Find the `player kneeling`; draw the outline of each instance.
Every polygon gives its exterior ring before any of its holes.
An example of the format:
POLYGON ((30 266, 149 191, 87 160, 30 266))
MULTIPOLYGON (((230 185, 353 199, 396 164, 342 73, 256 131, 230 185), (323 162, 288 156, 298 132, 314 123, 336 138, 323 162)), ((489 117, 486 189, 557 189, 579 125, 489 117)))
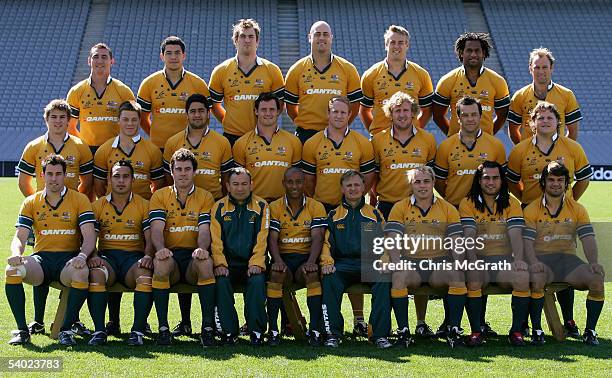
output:
POLYGON ((467 293, 464 272, 456 268, 455 262, 462 262, 465 256, 456 249, 446 250, 447 238, 455 247, 458 238, 462 236, 459 214, 453 206, 441 198, 435 197, 433 191, 435 178, 433 169, 427 166, 423 166, 408 171, 408 180, 412 187, 413 195, 396 203, 391 210, 385 229, 385 236, 394 238, 397 234, 410 237, 415 247, 411 250, 394 248, 388 251, 392 263, 399 263, 404 260, 409 269, 395 271, 392 275, 391 302, 398 326, 398 344, 408 347, 412 342, 408 324, 408 291, 427 283, 434 288, 448 288, 449 320, 447 336, 447 343, 452 347, 462 344, 459 328, 467 293))
MULTIPOLYGON (((341 312, 341 304, 343 293, 351 284, 362 283, 362 254, 361 237, 368 229, 373 230, 375 224, 383 225, 384 219, 381 213, 371 205, 365 203, 365 179, 363 174, 353 170, 349 170, 340 177, 342 197, 341 205, 331 211, 328 216, 324 243, 321 254, 320 262, 322 275, 323 299, 323 318, 326 337, 325 346, 335 348, 339 346, 343 332, 344 321, 341 312)), ((370 338, 378 348, 387 348, 392 346, 388 339, 388 334, 391 327, 390 314, 390 284, 388 279, 379 278, 376 282, 364 283, 371 286, 372 296, 371 312, 369 322, 372 328, 372 333, 370 338)))
POLYGON ((568 169, 557 161, 553 161, 543 170, 540 180, 540 186, 544 192, 543 196, 533 202, 524 209, 524 215, 526 226, 523 234, 526 256, 531 266, 532 276, 532 291, 530 309, 530 315, 532 322, 532 344, 544 345, 544 335, 541 325, 541 315, 544 304, 544 285, 554 282, 564 282, 579 290, 589 290, 586 302, 587 316, 586 327, 583 334, 583 341, 589 345, 599 345, 595 328, 603 307, 604 299, 604 269, 598 262, 598 254, 594 231, 585 208, 566 193, 571 180, 568 169), (576 234, 580 238, 588 264, 581 260, 576 254, 576 234))
POLYGON ((197 160, 191 151, 181 148, 172 155, 170 166, 174 185, 160 189, 153 194, 149 206, 150 210, 149 217, 151 225, 151 240, 156 251, 154 261, 154 272, 152 281, 153 295, 159 326, 158 345, 171 345, 173 337, 168 327, 168 313, 169 291, 171 285, 182 282, 197 286, 202 314, 202 329, 200 338, 203 348, 215 345, 214 329, 215 279, 213 273, 213 266, 209 251, 210 243, 210 210, 214 203, 212 195, 206 190, 195 187, 193 179, 197 166, 197 160))
POLYGON ((150 238, 149 215, 149 202, 131 191, 135 176, 130 161, 121 160, 112 165, 110 179, 111 193, 98 199, 93 205, 99 239, 98 246, 98 256, 94 256, 87 261, 90 268, 88 304, 95 327, 95 331, 88 345, 101 345, 106 343, 107 337, 104 321, 107 298, 106 288, 112 286, 117 280, 134 291, 134 321, 128 341, 128 345, 143 345, 143 340, 146 321, 152 305, 152 289, 151 285, 153 264, 153 249, 150 238))
POLYGON ((280 341, 277 322, 279 310, 282 305, 283 286, 290 287, 294 281, 307 287, 307 303, 310 315, 310 321, 308 335, 310 345, 317 347, 320 343, 321 296, 321 287, 317 262, 321 251, 326 221, 326 215, 324 207, 321 203, 311 198, 306 197, 304 193, 304 174, 299 168, 288 168, 282 180, 286 195, 271 203, 270 208, 271 217, 268 241, 268 248, 273 259, 270 275, 270 279, 267 285, 269 330, 268 341, 270 345, 277 345, 280 341))
POLYGON ((89 271, 85 262, 95 247, 94 217, 89 200, 85 195, 65 187, 67 163, 62 156, 53 154, 42 160, 42 168, 45 184, 45 189, 27 197, 23 202, 16 225, 17 229, 11 245, 11 255, 8 259, 5 290, 8 302, 18 327, 8 344, 15 345, 30 343, 30 336, 25 317, 25 295, 22 281, 34 286, 47 285, 53 281, 60 281, 63 285, 70 287, 65 317, 59 333, 60 345, 71 346, 76 344, 71 326, 78 317, 79 311, 87 297, 89 271), (34 255, 22 257, 28 236, 32 230, 35 234, 34 255))
POLYGON ((527 316, 529 305, 529 276, 528 267, 524 260, 522 234, 524 221, 520 203, 514 197, 510 197, 503 167, 498 162, 486 161, 476 169, 469 195, 460 202, 459 210, 465 238, 482 240, 475 248, 469 249, 467 257, 472 264, 478 260, 495 269, 473 270, 467 272, 467 312, 471 328, 471 334, 467 340, 467 346, 478 346, 484 342, 483 324, 480 323, 483 308, 482 289, 493 283, 504 288, 512 288, 512 326, 509 333, 509 340, 512 345, 519 346, 525 345, 521 331, 522 322, 527 316))

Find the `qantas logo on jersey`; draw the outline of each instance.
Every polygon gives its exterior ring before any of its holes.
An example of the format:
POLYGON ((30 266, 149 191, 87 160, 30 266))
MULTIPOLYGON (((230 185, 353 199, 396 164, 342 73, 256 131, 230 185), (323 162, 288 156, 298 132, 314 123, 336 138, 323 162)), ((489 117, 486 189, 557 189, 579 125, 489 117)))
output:
POLYGON ((40 233, 42 235, 75 235, 77 230, 73 229, 49 229, 47 230, 41 230, 40 233))
POLYGON ((307 243, 311 242, 311 238, 309 237, 296 237, 294 238, 285 238, 281 239, 281 242, 284 243, 288 244, 291 243, 307 243))
POLYGON ((211 169, 197 169, 195 172, 196 175, 215 175, 216 171, 217 170, 211 169))
POLYGON ((116 122, 118 121, 118 117, 104 117, 100 116, 102 117, 86 117, 86 121, 89 122, 116 122))
POLYGON ((181 108, 160 108, 155 112, 159 113, 164 114, 185 114, 185 109, 181 108))
POLYGON ((319 171, 323 174, 342 174, 350 170, 351 169, 345 168, 325 168, 319 171))
POLYGON ((477 172, 476 171, 475 169, 465 169, 463 170, 458 170, 456 173, 457 176, 468 175, 473 175, 477 172))
POLYGON ((173 233, 192 232, 196 232, 198 231, 198 227, 196 226, 178 226, 174 227, 174 226, 168 229, 169 232, 173 233))
POLYGON ((316 88, 310 88, 305 91, 305 93, 309 95, 313 94, 317 94, 334 95, 340 96, 342 95, 342 91, 336 89, 316 88))
POLYGON ((258 95, 243 94, 241 95, 236 95, 232 97, 232 100, 235 101, 253 101, 257 99, 258 97, 258 95))
POLYGON ((260 162, 256 162, 252 165, 255 167, 278 166, 279 167, 289 167, 289 163, 282 161, 262 161, 260 162))
POLYGON ((396 163, 388 166, 387 167, 387 168, 392 170, 399 169, 408 169, 417 168, 423 165, 419 163, 396 163))
POLYGON ((122 234, 124 235, 116 234, 105 234, 104 236, 104 240, 126 241, 129 241, 140 240, 140 235, 138 234, 122 234))

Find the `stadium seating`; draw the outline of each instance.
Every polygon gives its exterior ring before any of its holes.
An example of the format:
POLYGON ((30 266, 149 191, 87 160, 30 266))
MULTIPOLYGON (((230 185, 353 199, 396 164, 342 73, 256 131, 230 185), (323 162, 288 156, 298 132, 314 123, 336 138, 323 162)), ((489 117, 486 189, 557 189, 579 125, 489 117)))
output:
POLYGON ((5 80, 0 91, 0 107, 5 110, 1 116, 2 131, 0 133, 0 160, 18 160, 25 144, 35 136, 44 133, 43 107, 53 98, 65 97, 70 87, 79 51, 81 37, 83 34, 90 5, 88 1, 74 0, 61 0, 50 2, 41 2, 33 0, 7 0, 2 2, 2 13, 0 17, 0 33, 4 36, 0 43, 0 49, 4 52, 7 63, 4 67, 5 80))

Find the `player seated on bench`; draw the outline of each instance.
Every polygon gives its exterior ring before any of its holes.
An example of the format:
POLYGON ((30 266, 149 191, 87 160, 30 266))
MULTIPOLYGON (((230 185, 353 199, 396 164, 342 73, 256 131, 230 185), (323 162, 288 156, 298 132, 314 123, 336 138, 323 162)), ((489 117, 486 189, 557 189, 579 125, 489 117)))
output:
POLYGON ((106 344, 107 334, 104 324, 105 310, 107 306, 107 296, 106 289, 118 281, 130 289, 135 290, 133 303, 134 321, 127 343, 131 345, 143 345, 146 320, 152 305, 152 289, 151 285, 154 253, 150 237, 149 212, 149 202, 137 194, 133 193, 134 173, 131 163, 126 160, 119 160, 111 166, 110 183, 111 193, 98 199, 93 205, 99 242, 98 251, 88 261, 90 272, 90 278, 88 302, 91 316, 94 322, 95 331, 88 345, 99 345, 106 344))
POLYGON ((158 345, 171 345, 173 337, 169 329, 168 318, 169 288, 179 281, 197 286, 202 314, 202 330, 199 338, 204 348, 215 344, 214 331, 215 281, 211 256, 209 251, 210 243, 210 210, 214 204, 213 196, 206 190, 196 187, 193 180, 197 166, 197 161, 193 153, 188 150, 181 148, 172 155, 170 166, 174 185, 160 189, 153 194, 149 206, 150 210, 151 236, 153 246, 156 251, 154 261, 154 272, 152 281, 153 295, 159 326, 158 345))
POLYGON ((585 208, 573 199, 568 190, 570 183, 569 170, 556 160, 548 164, 542 173, 539 182, 544 194, 524 209, 524 216, 526 225, 523 235, 525 246, 525 254, 531 266, 532 273, 532 295, 529 315, 532 321, 532 344, 544 345, 544 335, 541 325, 541 315, 544 303, 544 286, 552 282, 564 282, 579 290, 589 290, 586 302, 587 318, 583 338, 584 343, 595 346, 599 344, 595 328, 603 307, 604 299, 604 269, 598 262, 598 252, 594 231, 585 208), (580 238, 588 264, 581 260, 576 254, 576 235, 580 238))
POLYGON ((45 182, 45 188, 26 198, 21 207, 16 225, 17 229, 11 245, 11 255, 7 260, 5 293, 18 328, 9 344, 14 345, 30 343, 30 334, 26 325, 24 282, 34 286, 47 285, 53 281, 58 281, 70 288, 66 312, 59 336, 59 344, 66 346, 75 345, 74 334, 71 328, 87 296, 89 270, 87 269, 86 260, 95 248, 94 216, 91 205, 87 196, 74 190, 66 188, 65 183, 67 164, 63 156, 52 154, 42 160, 42 170, 45 182), (23 256, 28 236, 32 230, 35 234, 34 253, 30 256, 23 256))
POLYGON ((481 322, 481 314, 483 305, 482 290, 492 283, 504 288, 512 288, 512 324, 509 334, 509 342, 516 347, 525 345, 521 331, 523 320, 527 317, 530 299, 528 265, 524 262, 522 232, 524 225, 523 213, 519 201, 510 196, 503 167, 497 162, 485 160, 476 170, 468 196, 460 202, 459 210, 465 238, 480 239, 479 247, 468 250, 467 257, 471 263, 479 260, 494 267, 506 266, 512 269, 495 268, 467 271, 467 303, 466 308, 471 328, 471 334, 466 341, 467 346, 477 346, 482 344, 485 336, 481 322))
POLYGON ((402 259, 415 268, 394 271, 392 277, 391 301, 398 326, 398 344, 408 347, 413 341, 408 326, 408 291, 426 283, 435 288, 448 288, 449 319, 447 338, 447 342, 452 348, 462 343, 459 329, 467 292, 464 272, 453 267, 449 270, 440 268, 464 259, 464 255, 455 249, 448 251, 439 241, 449 237, 455 246, 458 238, 463 237, 459 214, 455 207, 433 193, 435 178, 433 169, 427 165, 408 171, 408 180, 412 187, 413 195, 394 204, 385 227, 385 236, 392 237, 398 234, 419 238, 423 244, 410 251, 394 248, 388 251, 392 263, 399 263, 402 259))

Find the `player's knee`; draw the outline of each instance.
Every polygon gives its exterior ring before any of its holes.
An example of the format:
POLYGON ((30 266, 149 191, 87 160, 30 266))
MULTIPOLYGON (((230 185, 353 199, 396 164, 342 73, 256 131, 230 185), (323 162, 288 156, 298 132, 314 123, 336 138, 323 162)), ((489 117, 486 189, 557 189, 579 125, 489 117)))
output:
POLYGON ((27 271, 25 265, 21 264, 16 266, 7 265, 5 270, 6 284, 21 284, 26 275, 27 271))
POLYGON ((466 286, 468 291, 476 291, 481 290, 483 286, 482 282, 478 282, 470 281, 472 282, 468 282, 466 286))
POLYGON ((513 289, 513 290, 522 291, 528 291, 529 289, 529 272, 525 271, 513 271, 511 277, 511 282, 513 289))
POLYGON ((173 260, 172 259, 168 259, 162 260, 154 259, 154 274, 157 276, 169 276, 171 272, 173 260))
POLYGON ((588 285, 589 291, 599 291, 603 292, 604 290, 604 276, 599 274, 593 274, 595 273, 591 274, 588 281, 588 285))
POLYGON ((396 290, 398 290, 406 288, 406 281, 407 275, 403 273, 405 273, 406 272, 397 272, 392 275, 392 288, 396 290))
POLYGON ((283 284, 282 283, 285 281, 286 275, 286 274, 287 273, 283 272, 272 271, 270 274, 270 282, 283 284))
POLYGON ((72 266, 64 269, 69 269, 69 276, 72 281, 83 282, 88 282, 89 278, 89 270, 85 265, 85 268, 81 268, 77 269, 72 266))
POLYGON ((147 273, 138 275, 137 274, 135 291, 144 292, 151 292, 152 290, 152 277, 150 273, 147 273))
POLYGON ((95 268, 91 268, 89 272, 89 280, 90 284, 105 285, 107 281, 108 277, 108 272, 106 268, 107 267, 97 267, 95 268))
POLYGON ((251 275, 248 279, 249 284, 252 285, 265 285, 265 275, 263 274, 253 274, 255 275, 251 275))
POLYGON ((307 272, 305 275, 305 282, 308 286, 308 284, 319 283, 320 281, 318 272, 307 272))

